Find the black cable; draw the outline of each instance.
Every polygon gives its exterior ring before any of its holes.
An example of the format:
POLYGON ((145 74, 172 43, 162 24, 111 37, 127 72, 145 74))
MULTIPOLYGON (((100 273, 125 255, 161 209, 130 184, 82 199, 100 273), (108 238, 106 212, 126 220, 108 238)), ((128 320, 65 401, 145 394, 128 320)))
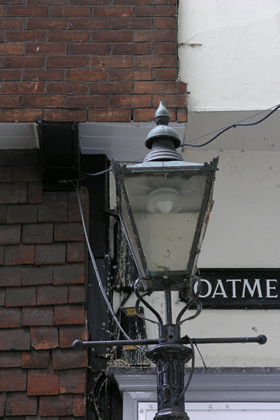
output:
POLYGON ((192 363, 190 371, 188 380, 183 390, 179 396, 178 395, 177 401, 177 403, 186 392, 188 389, 191 382, 195 367, 195 354, 193 342, 188 336, 188 338, 191 347, 192 353, 192 363))
POLYGON ((258 124, 262 122, 272 115, 276 110, 280 108, 280 104, 276 106, 266 115, 266 116, 259 120, 255 122, 251 123, 245 123, 237 122, 230 125, 221 130, 221 131, 209 140, 204 143, 200 144, 195 144, 189 143, 191 142, 181 144, 181 147, 187 146, 199 148, 207 145, 213 141, 222 134, 232 128, 238 127, 253 126, 258 124))

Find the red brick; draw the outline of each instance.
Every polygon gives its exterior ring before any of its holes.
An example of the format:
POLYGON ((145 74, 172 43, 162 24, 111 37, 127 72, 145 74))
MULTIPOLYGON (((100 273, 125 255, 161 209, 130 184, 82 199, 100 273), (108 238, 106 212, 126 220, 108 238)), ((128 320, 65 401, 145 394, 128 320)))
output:
POLYGON ((70 21, 70 29, 73 30, 97 30, 101 28, 102 32, 106 29, 110 29, 110 18, 102 18, 98 19, 88 18, 71 18, 70 21))
POLYGON ((53 224, 47 223, 43 224, 33 224, 23 225, 22 228, 22 243, 27 244, 44 244, 52 243, 53 241, 53 224))
POLYGON ((68 416, 73 414, 73 405, 72 396, 64 395, 60 395, 58 396, 44 396, 40 397, 39 410, 40 417, 41 416, 68 416))
POLYGON ((92 31, 92 42, 116 42, 114 43, 123 42, 132 42, 133 40, 133 31, 131 30, 118 30, 114 31, 110 30, 104 30, 102 31, 92 31))
POLYGON ((80 82, 48 82, 46 88, 47 94, 53 94, 57 93, 61 95, 66 94, 72 94, 70 95, 77 94, 87 94, 88 92, 88 83, 80 82))
POLYGON ((20 369, 15 368, 13 369, 0 369, 0 392, 9 391, 25 391, 26 389, 26 372, 20 369))
POLYGON ((20 286, 21 284, 21 267, 0 267, 0 287, 10 286, 20 286))
POLYGON ((91 15, 91 7, 87 6, 83 6, 81 2, 81 4, 79 7, 75 6, 51 6, 50 9, 50 16, 53 17, 74 17, 72 16, 79 17, 90 17, 91 15))
POLYGON ((20 6, 16 5, 18 6, 11 6, 7 7, 6 14, 6 16, 34 16, 47 17, 48 15, 48 10, 47 6, 20 6))
POLYGON ((83 283, 84 281, 84 264, 65 264, 67 265, 59 266, 54 266, 53 271, 53 284, 57 285, 68 284, 76 284, 83 283))
POLYGON ((52 284, 52 267, 50 266, 32 266, 30 267, 23 267, 22 270, 22 286, 42 285, 47 284, 52 284))
POLYGON ((120 17, 124 18, 131 17, 134 15, 134 6, 124 6, 118 5, 120 6, 111 6, 105 7, 101 6, 97 6, 93 8, 93 17, 120 17))
POLYGON ((157 81, 165 80, 170 81, 175 81, 177 77, 177 73, 176 69, 168 68, 170 69, 153 69, 153 79, 157 81))
POLYGON ((28 199, 28 203, 35 203, 39 204, 42 203, 43 198, 42 184, 40 183, 28 183, 28 193, 27 195, 28 199))
POLYGON ((156 109, 152 108, 148 109, 135 109, 133 115, 133 121, 140 122, 140 121, 142 122, 153 121, 155 115, 156 109))
POLYGON ((45 265, 56 264, 64 264, 66 257, 65 259, 66 248, 65 244, 60 244, 38 245, 36 245, 35 252, 35 263, 36 265, 40 265, 47 264, 45 265))
POLYGON ((88 362, 87 357, 87 351, 85 350, 64 350, 56 349, 52 351, 53 359, 53 369, 56 370, 63 370, 80 368, 87 367, 88 362))
POLYGON ((6 291, 6 306, 8 307, 25 306, 35 306, 36 304, 36 288, 34 287, 15 287, 11 288, 7 288, 6 291))
POLYGON ((67 192, 45 192, 43 196, 43 203, 39 206, 38 217, 38 222, 67 222, 67 192))
POLYGON ((43 370, 30 370, 28 373, 27 391, 27 395, 57 395, 59 390, 59 374, 56 372, 43 370))
MULTIPOLYGON (((107 80, 108 75, 108 71, 105 69, 72 69, 70 70, 66 70, 66 80, 71 81, 98 81, 107 80)), ((82 92, 79 93, 82 94, 82 92)))
POLYGON ((86 414, 86 399, 84 395, 78 395, 73 397, 73 412, 74 416, 85 416, 86 414))
POLYGON ((67 303, 68 299, 68 287, 66 286, 38 286, 37 289, 37 305, 44 305, 63 304, 67 303))
POLYGON ((25 21, 24 18, 0 18, 0 29, 8 30, 6 29, 14 30, 19 29, 23 30, 24 28, 25 21))
POLYGON ((177 31, 175 30, 169 29, 171 30, 155 30, 151 31, 145 30, 136 30, 135 33, 134 41, 139 43, 146 42, 171 42, 176 40, 177 31))
POLYGON ((176 30, 177 28, 177 21, 176 17, 160 17, 155 19, 155 28, 158 29, 163 29, 163 30, 167 28, 176 30))
POLYGON ((23 324, 22 323, 21 309, 17 308, 11 309, 4 308, 0 308, 0 328, 12 328, 19 327, 23 324))
POLYGON ((60 30, 67 29, 68 27, 68 19, 66 18, 51 18, 53 19, 47 18, 27 18, 26 27, 27 30, 38 29, 55 30, 60 30))
POLYGON ((18 108, 19 106, 19 96, 3 96, 2 94, 0 107, 3 108, 18 108))
MULTIPOLYGON (((122 82, 118 81, 120 82, 112 82, 96 83, 92 83, 91 86, 91 94, 111 95, 122 94, 130 94, 132 93, 132 89, 133 87, 132 82, 122 82)), ((95 113, 98 111, 94 111, 95 113)))
POLYGON ((65 43, 53 43, 47 42, 49 43, 28 43, 26 46, 26 54, 29 55, 63 55, 67 54, 67 44, 65 43))
POLYGON ((87 56, 49 56, 47 59, 47 67, 52 68, 73 68, 77 67, 80 68, 87 67, 88 65, 88 60, 89 60, 87 56))
POLYGON ((176 58, 175 56, 167 55, 162 55, 160 56, 144 56, 140 57, 138 56, 134 57, 134 67, 139 67, 139 68, 143 67, 158 68, 172 68, 176 67, 176 58))
POLYGON ((111 50, 111 45, 109 42, 105 43, 79 43, 71 44, 69 47, 69 54, 72 55, 106 55, 110 54, 111 50))
POLYGON ((155 82, 157 81, 151 82, 140 82, 140 81, 134 83, 134 93, 139 93, 141 94, 146 93, 157 94, 161 93, 165 94, 168 93, 172 94, 176 93, 176 87, 174 83, 175 82, 155 82))
POLYGON ((142 108, 140 107, 146 108, 150 108, 151 106, 151 96, 149 95, 132 95, 134 96, 130 96, 130 107, 133 108, 142 108))
POLYGON ((124 68, 128 67, 131 68, 132 66, 132 57, 128 56, 95 56, 91 57, 91 67, 110 68, 124 68))
POLYGON ((109 107, 114 108, 130 108, 130 95, 113 95, 108 97, 108 103, 109 107))
POLYGON ((58 347, 58 329, 54 327, 31 327, 30 330, 31 341, 31 345, 34 349, 38 350, 42 350, 53 349, 57 347, 58 347))
POLYGON ((25 183, 2 183, 0 186, 0 203, 3 204, 14 204, 25 203, 27 199, 27 184, 25 183))
POLYGON ((67 262, 84 262, 85 260, 85 247, 84 243, 78 242, 71 243, 71 242, 67 244, 67 262))
POLYGON ((86 112, 82 110, 57 109, 55 110, 46 110, 44 116, 45 114, 44 120, 46 121, 67 122, 67 121, 74 122, 72 121, 81 122, 85 122, 87 121, 87 117, 86 112))
POLYGON ((142 43, 136 44, 132 42, 130 43, 120 43, 112 44, 112 55, 126 55, 124 56, 131 55, 152 55, 153 53, 153 43, 142 43))
POLYGON ((106 96, 92 95, 76 96, 72 95, 71 96, 67 96, 65 99, 66 108, 106 108, 107 104, 107 98, 106 96))
POLYGON ((131 122, 131 113, 130 109, 116 109, 98 110, 94 110, 90 109, 88 113, 88 119, 89 121, 102 122, 131 122))
POLYGON ((42 111, 38 110, 14 109, 16 110, 6 110, 0 111, 0 120, 3 122, 32 122, 40 120, 42 120, 43 116, 42 115, 42 111))
POLYGON ((88 334, 85 328, 85 326, 61 326, 59 329, 59 340, 60 348, 71 348, 74 341, 77 340, 87 341, 88 337, 88 334))
POLYGON ((54 96, 46 95, 38 96, 40 95, 34 96, 36 95, 32 96, 23 96, 21 102, 22 107, 29 108, 29 107, 36 108, 51 108, 62 107, 64 104, 64 97, 62 96, 54 96))
POLYGON ((184 109, 178 109, 177 112, 177 122, 186 122, 188 119, 187 113, 187 109, 186 108, 184 109))
POLYGON ((72 370, 68 370, 60 372, 59 385, 59 390, 60 394, 83 394, 85 391, 85 387, 86 373, 85 369, 79 369, 75 370, 71 369, 72 370))
POLYGON ((45 84, 42 82, 6 82, 3 87, 3 93, 6 94, 16 94, 14 93, 23 94, 35 94, 33 95, 45 93, 44 92, 45 88, 45 84))
POLYGON ((161 16, 159 17, 166 16, 176 16, 177 11, 175 5, 166 5, 168 6, 161 5, 157 5, 157 7, 149 6, 137 6, 135 9, 135 16, 141 17, 148 16, 154 16, 152 17, 161 16))
POLYGON ((179 81, 177 82, 176 83, 177 93, 186 94, 187 87, 186 83, 179 81))
POLYGON ((185 107, 186 105, 186 97, 183 95, 154 95, 153 98, 153 102, 152 102, 155 107, 161 102, 159 101, 164 101, 164 103, 168 110, 170 108, 174 108, 185 107))
POLYGON ((20 367, 21 365, 20 361, 21 359, 21 353, 19 352, 15 352, 10 351, 6 352, 0 352, 0 367, 3 368, 16 367, 20 367))
POLYGON ((30 31, 26 30, 22 31, 12 30, 14 31, 6 31, 6 42, 29 42, 27 41, 36 42, 42 42, 47 40, 47 31, 43 31, 39 30, 38 31, 34 30, 30 30, 30 31))
POLYGON ((0 44, 0 54, 7 55, 12 55, 23 54, 24 52, 24 44, 19 44, 13 43, 15 44, 6 43, 4 44, 0 44))
POLYGON ((113 30, 126 29, 153 29, 153 18, 125 18, 127 19, 119 18, 112 18, 112 28, 113 30))
POLYGON ((150 80, 152 79, 151 74, 151 69, 111 69, 110 74, 110 79, 111 81, 120 80, 138 80, 142 81, 146 80, 150 80))
POLYGON ((30 205, 25 204, 21 205, 9 205, 7 211, 7 222, 8 224, 19 223, 36 223, 37 221, 37 205, 30 205))
POLYGON ((85 43, 90 41, 90 31, 86 30, 81 31, 77 30, 68 31, 61 31, 63 30, 57 31, 54 30, 49 33, 49 41, 52 42, 59 42, 80 43, 85 43))
POLYGON ((4 329, 0 330, 0 350, 6 351, 27 350, 30 348, 30 336, 29 329, 25 328, 23 329, 4 329))
POLYGON ((20 242, 21 230, 21 226, 19 225, 8 226, 6 225, 1 225, 0 228, 0 244, 19 244, 20 242))
MULTIPOLYGON (((45 59, 44 57, 26 56, 16 56, 12 57, 4 57, 4 68, 10 69, 11 68, 40 68, 44 67, 45 59)), ((25 83, 21 82, 17 84, 14 84, 14 86, 11 86, 4 91, 5 92, 9 93, 13 93, 15 88, 20 86, 21 83, 22 85, 21 91, 24 95, 26 89, 28 89, 28 85, 25 83)), ((31 88, 29 85, 29 90, 30 92, 31 88)), ((42 86, 39 85, 41 88, 42 90, 42 86)), ((33 92, 34 90, 34 85, 33 87, 33 92)))
POLYGON ((25 326, 50 326, 54 325, 53 312, 53 307, 41 307, 39 308, 23 308, 22 313, 22 325, 25 326))
MULTIPOLYGON (((23 80, 41 81, 60 80, 64 80, 64 70, 60 69, 41 69, 43 70, 37 69, 36 70, 30 69, 23 69, 23 80)), ((46 99, 47 99, 46 96, 41 96, 46 99)), ((37 102, 40 97, 35 100, 37 100, 37 102)), ((24 99, 26 98, 21 98, 24 99)))
POLYGON ((54 319, 55 325, 74 325, 85 324, 85 313, 84 306, 82 305, 66 305, 62 306, 55 306, 54 309, 54 319))
POLYGON ((22 352, 21 359, 21 365, 22 369, 44 369, 48 367, 50 359, 49 351, 44 351, 42 350, 38 351, 32 350, 34 351, 22 352))
POLYGON ((29 397, 24 393, 11 393, 7 395, 6 408, 5 412, 6 416, 15 416, 32 415, 36 415, 37 413, 37 398, 35 397, 29 397))
POLYGON ((34 262, 34 246, 32 245, 10 245, 5 247, 5 265, 12 265, 29 264, 33 264, 34 262))

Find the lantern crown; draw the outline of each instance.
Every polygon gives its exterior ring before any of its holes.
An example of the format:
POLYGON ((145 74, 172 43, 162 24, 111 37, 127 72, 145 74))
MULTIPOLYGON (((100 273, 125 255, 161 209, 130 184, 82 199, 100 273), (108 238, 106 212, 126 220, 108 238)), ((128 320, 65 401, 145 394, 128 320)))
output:
POLYGON ((145 144, 147 148, 151 150, 148 154, 144 159, 144 161, 181 161, 184 159, 182 157, 176 150, 181 144, 179 137, 175 130, 168 126, 170 119, 169 113, 165 106, 163 102, 161 101, 155 115, 155 121, 157 126, 148 133, 145 144))

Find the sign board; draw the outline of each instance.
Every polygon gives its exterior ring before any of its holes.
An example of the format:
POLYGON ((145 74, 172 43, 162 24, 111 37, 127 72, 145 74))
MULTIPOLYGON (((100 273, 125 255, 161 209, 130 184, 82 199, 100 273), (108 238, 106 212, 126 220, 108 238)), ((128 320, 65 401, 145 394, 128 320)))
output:
POLYGON ((221 309, 280 309, 280 269, 201 269, 200 274, 202 285, 202 290, 200 296, 200 300, 204 308, 221 309))

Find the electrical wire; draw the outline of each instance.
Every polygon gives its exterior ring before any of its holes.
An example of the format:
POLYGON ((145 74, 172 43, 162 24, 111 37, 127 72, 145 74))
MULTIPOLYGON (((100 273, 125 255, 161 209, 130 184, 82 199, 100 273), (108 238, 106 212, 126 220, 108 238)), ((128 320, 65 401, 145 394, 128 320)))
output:
MULTIPOLYGON (((115 314, 113 309, 109 301, 105 291, 97 265, 96 261, 93 254, 89 239, 87 232, 86 227, 83 211, 80 194, 80 179, 83 179, 87 177, 93 176, 102 175, 111 171, 111 167, 110 169, 93 174, 88 173, 83 175, 76 180, 77 185, 75 185, 74 181, 70 180, 67 182, 71 182, 76 192, 78 201, 79 208, 81 216, 82 224, 88 249, 93 268, 95 273, 98 284, 100 290, 107 307, 110 313, 116 324, 127 340, 131 340, 131 339, 124 330, 121 325, 115 314)), ((141 351, 145 352, 145 350, 138 346, 135 346, 141 351)))
POLYGON ((187 337, 189 341, 191 347, 192 353, 192 363, 189 375, 188 380, 184 388, 179 396, 178 396, 176 401, 178 402, 186 392, 188 389, 191 382, 195 367, 195 354, 193 342, 190 338, 191 337, 187 337))
POLYGON ((199 148, 207 145, 212 142, 221 135, 225 132, 232 128, 239 127, 253 126, 259 124, 271 116, 274 112, 280 108, 280 104, 278 105, 273 107, 271 111, 264 117, 259 120, 252 123, 243 123, 243 121, 245 121, 254 117, 262 113, 269 111, 269 109, 260 113, 254 115, 225 127, 225 128, 218 130, 220 132, 213 137, 207 141, 203 143, 199 144, 193 144, 192 142, 208 136, 214 132, 210 133, 209 133, 191 140, 189 142, 183 143, 182 142, 181 147, 187 146, 199 148))

